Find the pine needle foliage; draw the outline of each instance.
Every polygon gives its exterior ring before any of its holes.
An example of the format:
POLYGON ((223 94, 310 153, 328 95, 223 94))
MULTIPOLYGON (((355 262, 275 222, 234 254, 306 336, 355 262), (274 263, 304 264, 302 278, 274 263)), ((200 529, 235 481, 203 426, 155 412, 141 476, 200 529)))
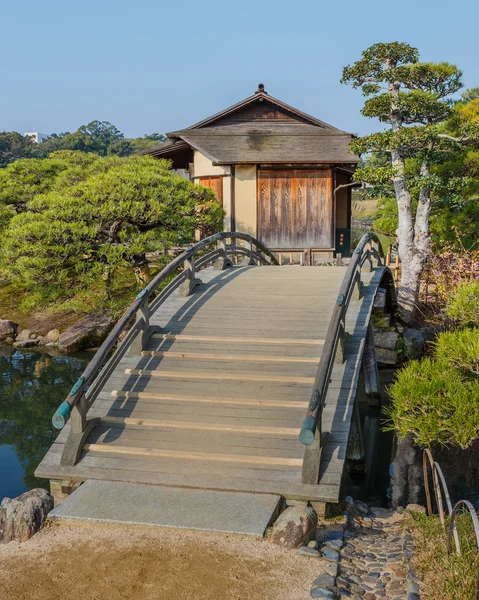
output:
MULTIPOLYGON (((114 302, 119 280, 124 281, 127 272, 134 286, 135 280, 133 269, 135 256, 151 250, 166 250, 173 245, 192 243, 196 230, 217 231, 221 226, 223 211, 211 190, 198 186, 170 171, 170 163, 149 157, 105 158, 73 152, 60 152, 43 161, 20 161, 20 174, 31 173, 32 189, 19 199, 15 194, 20 188, 17 180, 11 183, 10 189, 13 212, 9 221, 0 210, 0 223, 6 221, 2 243, 3 266, 11 281, 24 287, 29 292, 23 306, 28 309, 52 305, 69 306, 73 298, 85 302, 89 309, 106 308, 114 302)), ((11 210, 8 199, 4 197, 3 210, 11 210)), ((2 172, 13 169, 15 163, 2 172)))
POLYGON ((455 321, 460 326, 472 326, 479 327, 479 281, 475 281, 470 283, 462 283, 457 287, 449 301, 445 311, 447 316, 455 321))
POLYGON ((385 430, 396 430, 401 439, 411 434, 416 445, 428 447, 435 443, 445 446, 455 446, 465 449, 479 436, 479 379, 467 377, 459 370, 434 358, 427 357, 421 361, 412 361, 400 371, 390 390, 392 403, 386 410, 388 420, 385 430))

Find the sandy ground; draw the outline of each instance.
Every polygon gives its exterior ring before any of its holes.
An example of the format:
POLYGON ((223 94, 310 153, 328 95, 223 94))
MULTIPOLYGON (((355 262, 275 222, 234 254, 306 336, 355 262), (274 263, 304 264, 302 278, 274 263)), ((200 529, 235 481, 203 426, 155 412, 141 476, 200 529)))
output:
POLYGON ((299 556, 293 551, 286 551, 270 544, 266 541, 231 535, 175 530, 128 527, 110 527, 82 525, 49 525, 27 542, 0 545, 0 600, 123 600, 284 600, 302 600, 308 598, 312 580, 321 572, 317 560, 299 556))

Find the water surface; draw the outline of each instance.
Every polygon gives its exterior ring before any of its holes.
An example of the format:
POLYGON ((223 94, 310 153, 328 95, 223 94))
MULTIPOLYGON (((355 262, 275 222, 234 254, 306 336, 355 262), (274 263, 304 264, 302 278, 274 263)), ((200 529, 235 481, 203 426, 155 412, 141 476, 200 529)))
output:
POLYGON ((14 497, 34 487, 48 487, 48 482, 34 477, 34 470, 58 434, 51 424, 52 415, 60 403, 64 400, 72 386, 86 366, 88 356, 59 356, 33 351, 16 351, 8 347, 0 346, 0 502, 5 496, 14 497))

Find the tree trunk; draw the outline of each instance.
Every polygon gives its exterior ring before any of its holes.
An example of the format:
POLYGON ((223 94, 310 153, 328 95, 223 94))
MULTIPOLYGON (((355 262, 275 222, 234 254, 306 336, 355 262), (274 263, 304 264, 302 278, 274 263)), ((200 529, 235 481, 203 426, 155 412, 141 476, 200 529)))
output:
MULTIPOLYGON (((391 151, 392 165, 394 169, 393 182, 398 210, 398 227, 396 233, 398 240, 398 251, 402 266, 400 286, 398 293, 398 303, 404 320, 409 323, 414 320, 419 293, 420 278, 423 266, 423 259, 416 246, 415 239, 415 231, 413 221, 411 196, 407 186, 407 182, 405 170, 405 159, 401 150, 398 148, 391 151)), ((402 118, 399 97, 399 84, 391 82, 388 87, 389 94, 391 99, 391 109, 390 116, 392 129, 395 133, 402 128, 402 118)))

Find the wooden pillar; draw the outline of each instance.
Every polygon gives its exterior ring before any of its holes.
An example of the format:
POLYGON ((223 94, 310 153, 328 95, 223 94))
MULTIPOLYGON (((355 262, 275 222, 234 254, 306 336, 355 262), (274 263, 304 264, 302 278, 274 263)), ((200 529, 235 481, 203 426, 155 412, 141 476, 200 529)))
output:
POLYGON ((346 459, 349 471, 356 474, 364 474, 366 470, 364 448, 362 432, 358 404, 356 401, 353 408, 353 413, 351 423, 351 427, 346 454, 346 459))
POLYGON ((363 356, 362 365, 364 379, 365 393, 369 400, 368 403, 375 406, 380 406, 381 402, 380 387, 378 370, 374 342, 374 335, 371 323, 369 323, 365 344, 365 348, 363 356))
POLYGON ((191 295, 193 292, 195 287, 201 284, 201 280, 195 277, 195 269, 194 254, 193 254, 184 261, 184 268, 186 276, 186 281, 180 286, 179 291, 180 295, 184 297, 191 295))
POLYGON ((227 254, 227 238, 223 238, 218 241, 218 247, 221 251, 221 255, 216 261, 214 265, 214 270, 224 270, 233 266, 233 263, 228 259, 227 254))

